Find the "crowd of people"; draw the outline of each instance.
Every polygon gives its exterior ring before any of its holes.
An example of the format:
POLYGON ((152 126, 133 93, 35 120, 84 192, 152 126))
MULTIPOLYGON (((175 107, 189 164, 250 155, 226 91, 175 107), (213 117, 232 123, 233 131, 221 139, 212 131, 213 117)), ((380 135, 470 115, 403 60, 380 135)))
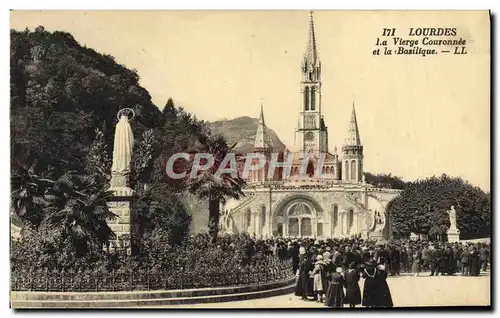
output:
POLYGON ((284 259, 291 259, 297 279, 295 294, 305 300, 313 300, 321 302, 330 307, 337 307, 362 305, 368 307, 393 307, 392 298, 386 278, 404 273, 420 276, 424 272, 430 272, 430 276, 445 275, 477 276, 489 268, 491 247, 490 243, 449 243, 428 241, 396 240, 367 240, 359 238, 316 240, 308 238, 295 239, 289 238, 257 240, 252 250, 257 253, 273 253, 284 259), (360 278, 364 278, 364 288, 362 294, 359 285, 360 278))

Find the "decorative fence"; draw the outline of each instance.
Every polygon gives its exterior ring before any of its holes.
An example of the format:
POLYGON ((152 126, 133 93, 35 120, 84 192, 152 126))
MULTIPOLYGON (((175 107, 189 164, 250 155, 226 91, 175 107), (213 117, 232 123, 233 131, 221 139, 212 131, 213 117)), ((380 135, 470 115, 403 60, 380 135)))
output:
POLYGON ((117 270, 107 270, 93 271, 89 270, 79 271, 72 271, 41 269, 36 270, 20 271, 13 270, 11 277, 11 291, 57 291, 88 292, 111 291, 156 290, 162 290, 224 287, 244 285, 270 283, 285 280, 293 277, 291 262, 273 257, 269 260, 262 261, 228 272, 218 268, 200 273, 193 270, 180 268, 174 271, 159 271, 147 268, 124 268, 117 270))

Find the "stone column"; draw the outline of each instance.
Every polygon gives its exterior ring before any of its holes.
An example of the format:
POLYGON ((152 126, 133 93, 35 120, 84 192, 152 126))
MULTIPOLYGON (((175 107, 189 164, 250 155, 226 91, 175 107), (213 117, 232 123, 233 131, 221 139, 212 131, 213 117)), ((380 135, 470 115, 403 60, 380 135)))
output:
POLYGON ((347 235, 351 234, 348 232, 350 231, 349 224, 349 216, 348 212, 345 212, 344 220, 345 234, 347 235))
POLYGON ((338 223, 339 233, 339 235, 344 235, 344 212, 339 212, 339 219, 337 223, 338 223))
POLYGON ((301 222, 302 218, 299 217, 298 220, 299 238, 300 237, 302 237, 302 227, 301 229, 302 221, 301 222))
POLYGON ((266 219, 267 221, 268 236, 272 236, 273 232, 273 224, 272 215, 270 209, 265 211, 267 212, 267 215, 266 219))
POLYGON ((317 222, 318 224, 317 218, 311 218, 311 225, 312 229, 311 230, 313 237, 316 237, 317 235, 317 222))
POLYGON ((261 233, 261 213, 260 211, 256 213, 255 229, 256 237, 260 237, 261 233))
POLYGON ((251 212, 251 221, 250 232, 251 230, 250 235, 252 235, 252 237, 255 233, 255 219, 256 217, 255 212, 251 212))

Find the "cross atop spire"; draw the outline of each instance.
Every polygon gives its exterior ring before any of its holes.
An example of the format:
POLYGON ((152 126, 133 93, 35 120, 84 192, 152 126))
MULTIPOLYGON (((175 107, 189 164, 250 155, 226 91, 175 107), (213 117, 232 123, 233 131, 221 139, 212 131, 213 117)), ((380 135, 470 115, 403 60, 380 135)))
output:
POLYGON ((357 121, 354 102, 353 102, 351 118, 350 120, 348 132, 346 139, 346 145, 351 146, 360 146, 361 144, 360 136, 357 121))
POLYGON ((315 67, 319 66, 319 59, 316 41, 314 22, 313 11, 310 11, 309 34, 308 38, 308 42, 306 50, 304 54, 304 62, 305 66, 311 67, 315 67))

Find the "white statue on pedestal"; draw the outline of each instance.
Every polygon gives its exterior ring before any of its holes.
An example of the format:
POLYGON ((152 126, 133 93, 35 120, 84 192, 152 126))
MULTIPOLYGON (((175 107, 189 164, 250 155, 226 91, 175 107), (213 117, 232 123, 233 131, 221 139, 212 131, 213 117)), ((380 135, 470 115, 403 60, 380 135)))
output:
POLYGON ((453 205, 452 207, 451 205, 451 209, 448 211, 447 212, 450 218, 450 229, 455 229, 457 228, 456 219, 456 212, 453 205))
POLYGON ((450 219, 450 227, 447 231, 448 242, 459 242, 460 238, 460 232, 457 227, 456 218, 456 212, 453 205, 450 209, 451 210, 447 211, 450 219))
POLYGON ((129 122, 134 114, 133 110, 126 108, 119 111, 117 116, 119 120, 115 130, 113 154, 113 160, 111 172, 111 189, 115 191, 115 195, 122 196, 128 196, 132 194, 132 190, 128 186, 128 179, 131 169, 132 152, 134 140, 132 129, 129 122))

